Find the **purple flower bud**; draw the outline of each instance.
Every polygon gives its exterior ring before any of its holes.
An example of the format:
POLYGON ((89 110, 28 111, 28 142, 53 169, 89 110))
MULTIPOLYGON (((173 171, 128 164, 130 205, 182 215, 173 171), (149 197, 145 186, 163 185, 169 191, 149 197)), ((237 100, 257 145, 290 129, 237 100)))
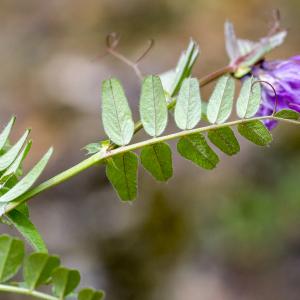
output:
MULTIPOLYGON (((258 66, 252 67, 252 74, 260 80, 266 81, 272 85, 276 91, 277 97, 277 111, 284 109, 291 109, 300 112, 300 56, 294 56, 287 60, 265 61, 258 66)), ((274 109, 276 98, 273 91, 270 86, 262 84, 262 103, 259 111, 257 115, 260 116, 271 115, 274 109)), ((276 125, 276 121, 269 120, 264 123, 271 130, 276 125)))

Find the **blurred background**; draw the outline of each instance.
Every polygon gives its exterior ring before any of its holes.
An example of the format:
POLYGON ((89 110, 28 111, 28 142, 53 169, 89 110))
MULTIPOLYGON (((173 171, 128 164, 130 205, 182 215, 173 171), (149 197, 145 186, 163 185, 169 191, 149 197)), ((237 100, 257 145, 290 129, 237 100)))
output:
MULTIPOLYGON (((82 285, 106 289, 108 300, 196 300, 265 300, 300 299, 300 133, 298 128, 283 124, 274 129, 274 141, 271 148, 259 148, 240 138, 242 152, 232 159, 220 153, 221 163, 214 171, 204 171, 179 157, 174 150, 174 177, 165 185, 153 180, 143 169, 139 169, 139 199, 131 205, 121 203, 106 178, 103 166, 95 167, 33 199, 30 204, 32 218, 44 237, 51 252, 59 254, 67 267, 80 269, 82 276, 82 285)), ((104 138, 104 134, 100 119, 100 91, 101 81, 111 76, 119 77, 125 87, 136 121, 140 84, 133 71, 113 57, 95 58, 105 53, 105 35, 114 30, 122 35, 119 51, 134 59, 140 55, 150 38, 155 39, 155 46, 140 65, 143 74, 160 73, 174 67, 181 52, 187 46, 190 36, 199 42, 202 52, 194 69, 194 75, 200 77, 226 64, 227 60, 224 47, 223 24, 226 19, 233 21, 240 38, 257 39, 267 32, 272 8, 280 8, 283 26, 290 29, 285 45, 269 54, 269 58, 286 58, 300 53, 300 2, 296 0, 251 0, 245 1, 187 0, 54 0, 48 1, 26 0, 0 0, 0 126, 4 125, 13 113, 18 116, 13 136, 15 140, 27 126, 32 128, 33 148, 25 166, 27 170, 52 144, 56 151, 42 178, 46 179, 84 159, 86 154, 80 149, 87 144, 104 138)), ((211 90, 210 85, 201 90, 206 100, 211 90)), ((20 296, 3 295, 0 299, 21 299, 20 296)), ((7 227, 1 227, 1 231, 7 231, 7 227)))

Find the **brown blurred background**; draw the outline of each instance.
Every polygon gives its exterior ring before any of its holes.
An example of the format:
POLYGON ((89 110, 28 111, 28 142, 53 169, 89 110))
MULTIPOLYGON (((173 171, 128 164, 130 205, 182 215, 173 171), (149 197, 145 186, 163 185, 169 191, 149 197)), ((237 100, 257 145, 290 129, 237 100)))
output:
MULTIPOLYGON (((275 139, 271 148, 258 148, 241 139, 241 153, 231 159, 222 154, 218 168, 210 172, 199 169, 174 153, 174 178, 167 184, 158 184, 140 167, 139 174, 139 198, 133 205, 121 204, 107 180, 103 166, 95 167, 35 198, 30 202, 32 218, 44 237, 51 251, 60 255, 66 266, 79 269, 82 274, 82 284, 105 289, 109 300, 216 300, 300 300, 300 131, 292 126, 282 125, 274 130, 275 139)), ((285 58, 300 53, 300 2, 296 0, 251 0, 245 1, 185 0, 53 0, 49 1, 25 0, 0 0, 0 122, 2 127, 13 113, 18 117, 13 136, 15 140, 26 127, 31 127, 34 146, 25 166, 27 170, 52 144, 55 149, 55 154, 43 176, 44 180, 84 159, 86 153, 80 148, 89 143, 102 139, 104 135, 100 119, 100 82, 112 75, 120 78, 126 89, 136 119, 139 94, 139 82, 132 70, 110 56, 97 60, 93 59, 104 53, 106 34, 113 31, 123 34, 119 50, 133 59, 140 54, 149 38, 155 38, 155 47, 141 64, 143 74, 160 73, 174 67, 180 53, 186 46, 190 37, 199 42, 202 52, 194 70, 194 75, 200 77, 226 64, 227 60, 224 48, 223 24, 226 19, 233 21, 239 36, 255 40, 266 32, 272 8, 280 8, 284 26, 290 29, 286 43, 271 54, 269 58, 285 58)), ((211 91, 209 87, 202 90, 205 99, 211 91)), ((20 299, 23 297, 9 297, 3 294, 0 299, 20 299)))

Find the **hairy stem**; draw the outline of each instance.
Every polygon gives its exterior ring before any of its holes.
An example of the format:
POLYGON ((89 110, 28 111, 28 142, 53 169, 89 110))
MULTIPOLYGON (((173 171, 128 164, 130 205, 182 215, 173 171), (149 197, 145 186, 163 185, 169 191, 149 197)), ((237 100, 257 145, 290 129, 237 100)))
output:
POLYGON ((26 295, 40 299, 49 300, 58 300, 58 298, 41 292, 29 290, 30 289, 20 287, 2 284, 0 284, 0 291, 3 292, 26 295))
POLYGON ((31 189, 27 192, 18 198, 17 200, 7 204, 5 208, 3 213, 6 213, 12 210, 22 203, 30 199, 36 195, 71 178, 81 172, 95 165, 103 162, 107 159, 119 154, 140 149, 146 146, 161 142, 177 139, 181 137, 191 135, 196 133, 205 132, 211 130, 225 127, 230 126, 235 126, 244 122, 259 120, 271 120, 282 121, 294 124, 300 125, 300 122, 295 120, 285 119, 279 118, 272 115, 270 116, 264 116, 256 117, 249 119, 241 119, 221 124, 216 124, 178 132, 163 136, 149 139, 144 141, 110 150, 105 153, 97 153, 84 160, 78 164, 67 170, 42 183, 36 187, 31 189))

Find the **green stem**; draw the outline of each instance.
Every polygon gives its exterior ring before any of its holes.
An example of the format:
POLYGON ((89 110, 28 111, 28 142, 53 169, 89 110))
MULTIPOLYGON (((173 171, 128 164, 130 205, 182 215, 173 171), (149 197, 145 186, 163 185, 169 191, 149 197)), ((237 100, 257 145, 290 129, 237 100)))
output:
POLYGON ((182 131, 159 137, 149 139, 144 141, 110 150, 105 153, 97 153, 91 156, 78 164, 67 170, 42 183, 36 187, 31 189, 16 200, 6 205, 4 214, 12 210, 22 203, 42 192, 67 180, 87 169, 95 165, 103 162, 107 159, 119 154, 140 149, 146 146, 161 142, 177 139, 181 137, 211 130, 225 127, 230 126, 235 126, 244 122, 259 120, 265 120, 269 119, 272 120, 283 121, 294 124, 300 125, 300 122, 295 120, 285 119, 280 118, 273 116, 264 116, 256 117, 249 119, 242 119, 229 122, 221 124, 216 124, 198 128, 187 130, 182 131))
POLYGON ((19 294, 31 296, 39 299, 50 300, 58 300, 58 298, 41 292, 36 291, 32 291, 28 289, 25 288, 8 285, 0 284, 0 290, 1 292, 5 292, 19 294))

